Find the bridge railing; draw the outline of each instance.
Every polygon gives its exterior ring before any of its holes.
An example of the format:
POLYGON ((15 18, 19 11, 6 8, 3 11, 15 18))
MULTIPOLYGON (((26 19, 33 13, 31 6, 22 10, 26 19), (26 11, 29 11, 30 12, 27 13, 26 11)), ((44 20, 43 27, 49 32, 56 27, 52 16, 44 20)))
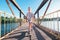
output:
POLYGON ((54 34, 54 36, 56 36, 57 38, 60 38, 60 27, 59 27, 59 20, 60 20, 58 15, 59 15, 59 12, 60 10, 48 14, 45 13, 47 12, 52 0, 43 0, 42 2, 34 14, 35 16, 37 14, 37 24, 40 27, 42 24, 44 28, 44 31, 47 28, 47 32, 49 30, 49 32, 51 31, 51 34, 54 34), (41 18, 39 18, 39 12, 41 8, 44 6, 44 4, 46 4, 47 3, 47 1, 49 1, 48 5, 44 13, 43 16, 41 16, 41 18), (46 26, 45 28, 44 26, 46 26), (50 29, 50 30, 49 29, 50 29))
POLYGON ((5 12, 0 12, 0 38, 11 32, 13 30, 17 28, 19 24, 18 20, 17 22, 18 18, 17 20, 13 15, 9 14, 8 14, 5 12))
POLYGON ((50 30, 49 32, 54 33, 54 34, 57 33, 57 36, 60 37, 60 24, 59 26, 60 22, 60 10, 57 10, 57 11, 50 13, 46 14, 43 20, 41 18, 42 16, 40 18, 40 22, 42 20, 42 23, 39 25, 42 25, 50 30))

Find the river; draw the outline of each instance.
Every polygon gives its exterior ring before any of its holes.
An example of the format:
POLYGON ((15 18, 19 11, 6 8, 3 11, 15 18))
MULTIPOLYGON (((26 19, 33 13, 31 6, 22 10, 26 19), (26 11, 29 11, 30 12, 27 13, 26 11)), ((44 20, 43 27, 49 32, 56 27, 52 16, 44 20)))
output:
POLYGON ((2 36, 8 33, 12 30, 13 30, 18 27, 19 23, 8 23, 6 24, 1 24, 1 36, 2 36))

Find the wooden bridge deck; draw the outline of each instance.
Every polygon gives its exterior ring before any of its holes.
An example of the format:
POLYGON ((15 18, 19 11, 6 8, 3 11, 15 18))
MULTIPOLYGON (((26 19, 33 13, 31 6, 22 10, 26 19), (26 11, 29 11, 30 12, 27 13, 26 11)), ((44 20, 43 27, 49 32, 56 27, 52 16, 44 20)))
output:
MULTIPOLYGON (((30 40, 30 37, 28 35, 28 23, 26 23, 16 29, 11 33, 2 39, 3 40, 30 40)), ((52 40, 48 35, 41 30, 39 29, 35 26, 33 26, 31 33, 31 40, 52 40)))

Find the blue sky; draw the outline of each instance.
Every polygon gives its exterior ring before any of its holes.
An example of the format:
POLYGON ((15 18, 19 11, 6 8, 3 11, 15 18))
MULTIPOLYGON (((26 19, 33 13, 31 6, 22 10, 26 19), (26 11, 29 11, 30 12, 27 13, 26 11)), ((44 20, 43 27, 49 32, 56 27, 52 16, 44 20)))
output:
MULTIPOLYGON (((16 1, 24 12, 25 16, 27 12, 27 8, 30 6, 33 13, 34 13, 42 1, 43 0, 16 0, 16 1)), ((48 13, 55 11, 60 9, 60 0, 52 0, 51 4, 47 12, 48 13)), ((0 11, 4 11, 10 14, 11 14, 11 12, 6 2, 6 0, 0 0, 0 11)), ((11 3, 10 4, 16 16, 19 16, 19 12, 15 6, 11 3)), ((43 15, 44 12, 47 6, 48 3, 48 1, 40 11, 39 10, 40 16, 43 15)))

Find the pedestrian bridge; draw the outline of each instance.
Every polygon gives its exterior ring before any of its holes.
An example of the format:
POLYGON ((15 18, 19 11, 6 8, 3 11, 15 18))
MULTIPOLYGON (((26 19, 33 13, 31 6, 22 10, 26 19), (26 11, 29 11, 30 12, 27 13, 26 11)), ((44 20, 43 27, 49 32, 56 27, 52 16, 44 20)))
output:
POLYGON ((26 16, 25 16, 24 12, 21 10, 20 6, 16 2, 15 0, 6 0, 6 2, 12 13, 12 15, 11 14, 8 14, 6 12, 0 11, 0 40, 60 40, 60 27, 59 27, 60 25, 59 24, 60 24, 59 14, 60 10, 55 11, 50 13, 46 14, 47 11, 48 11, 48 9, 52 0, 43 0, 37 9, 36 12, 33 14, 38 17, 37 18, 35 18, 35 21, 33 21, 33 26, 32 27, 31 35, 28 34, 29 25, 28 22, 27 23, 25 18, 26 16), (12 7, 10 5, 10 2, 18 9, 18 11, 20 12, 20 19, 16 18, 16 16, 15 15, 14 12, 13 12, 12 7), (39 17, 39 12, 41 8, 49 1, 48 5, 44 13, 43 16, 41 16, 39 17), (24 18, 23 19, 21 17, 23 15, 24 18), (6 17, 8 15, 8 17, 6 17), (9 1, 11 1, 9 2, 9 1), (55 14, 57 14, 55 15, 55 14), (2 16, 2 15, 4 15, 2 16), (53 15, 51 16, 51 15, 53 15), (3 17, 3 16, 5 16, 3 17), (55 16, 57 16, 55 17, 55 16), (37 15, 36 14, 37 14, 37 15), (8 17, 9 17, 9 18, 8 17))

